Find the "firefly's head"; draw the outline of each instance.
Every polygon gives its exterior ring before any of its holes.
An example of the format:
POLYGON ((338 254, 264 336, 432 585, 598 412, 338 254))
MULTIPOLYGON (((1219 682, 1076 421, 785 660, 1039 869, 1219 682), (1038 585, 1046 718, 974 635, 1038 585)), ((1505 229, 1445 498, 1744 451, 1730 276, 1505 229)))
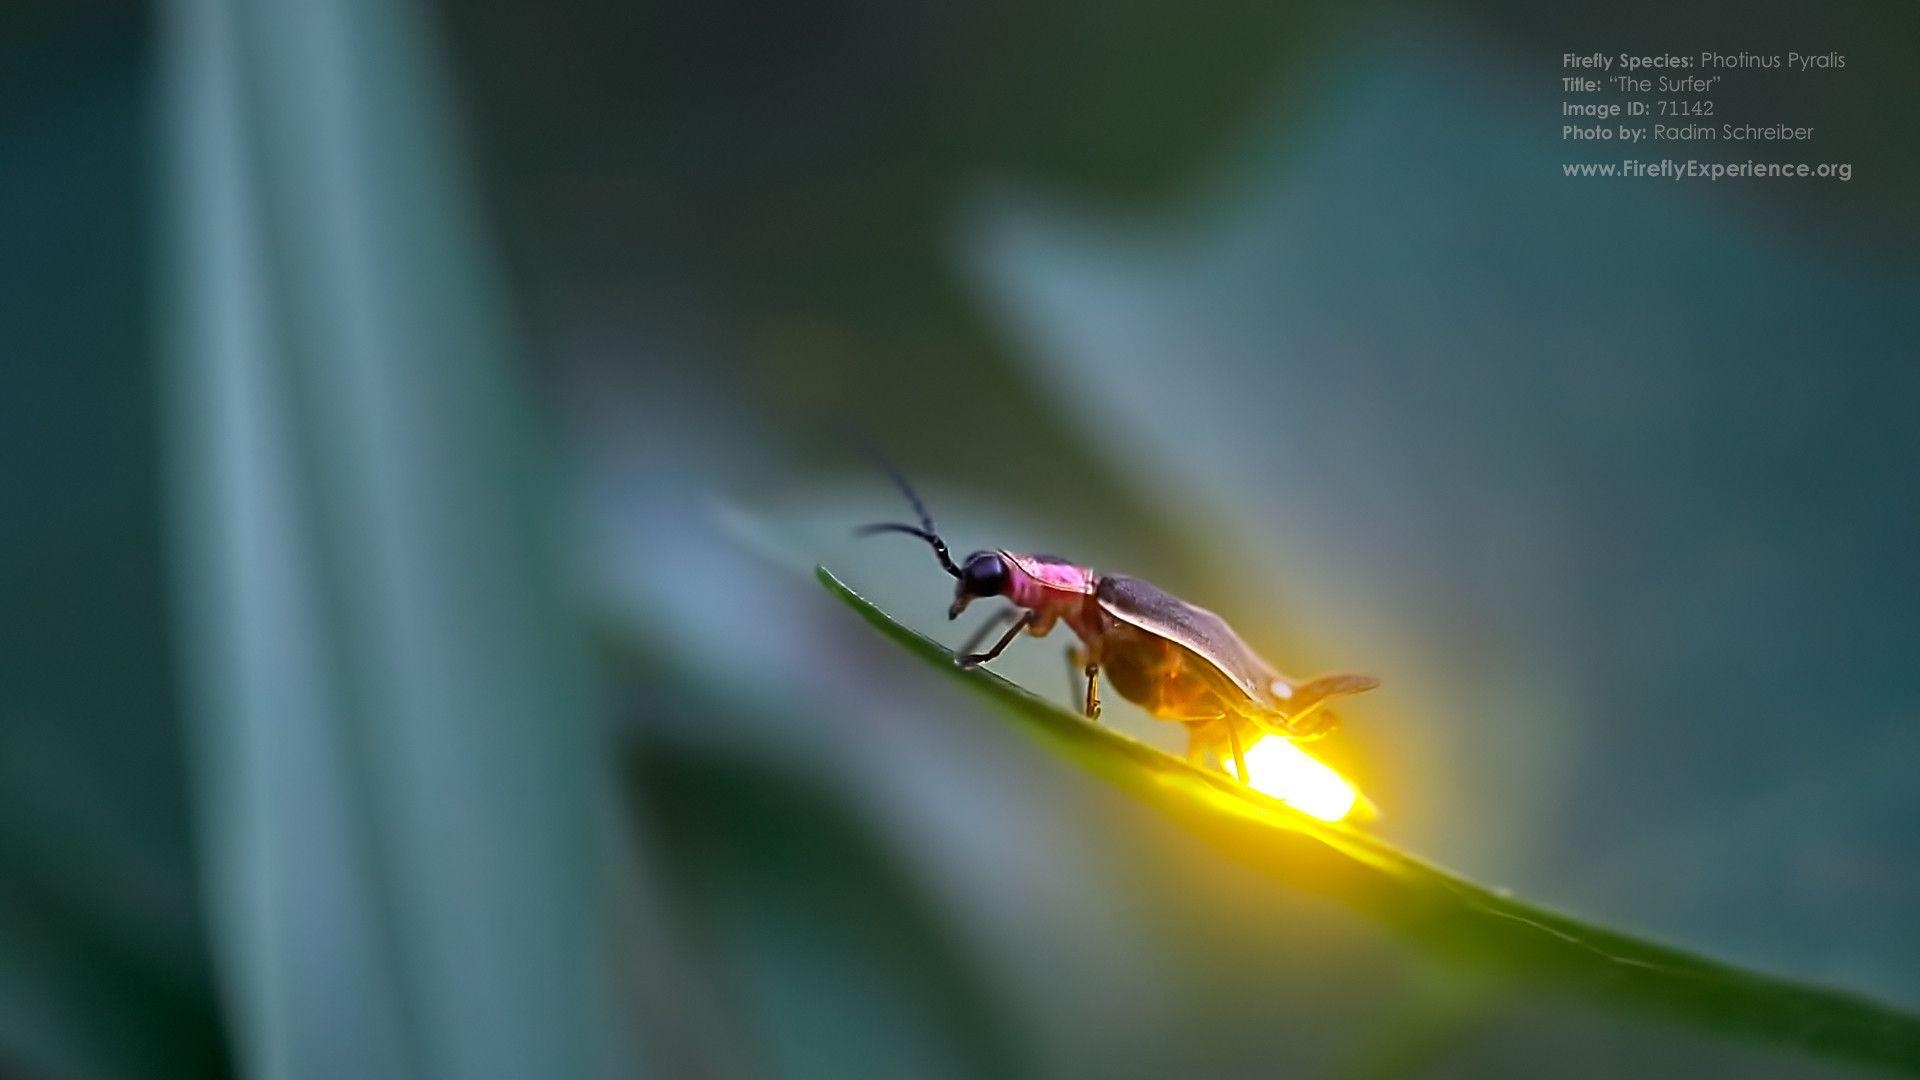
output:
POLYGON ((949 618, 956 618, 973 599, 1003 595, 1006 591, 1011 577, 1007 562, 999 553, 988 551, 975 552, 958 565, 954 562, 944 541, 938 534, 922 502, 898 471, 876 454, 877 458, 912 505, 919 519, 919 525, 889 522, 865 526, 857 531, 862 535, 885 532, 899 533, 916 537, 929 544, 943 569, 956 579, 955 598, 949 609, 949 618))
POLYGON ((961 566, 956 583, 954 600, 949 609, 949 619, 957 618, 972 600, 1002 595, 1006 592, 1010 575, 1006 560, 996 552, 982 551, 970 555, 961 566))

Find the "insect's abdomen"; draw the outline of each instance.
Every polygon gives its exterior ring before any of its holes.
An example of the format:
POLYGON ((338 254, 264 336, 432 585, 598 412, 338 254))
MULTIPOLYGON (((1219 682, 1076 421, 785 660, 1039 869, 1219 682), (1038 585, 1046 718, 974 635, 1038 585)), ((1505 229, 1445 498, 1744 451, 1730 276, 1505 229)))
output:
POLYGON ((1205 677, 1210 684, 1219 683, 1221 695, 1231 694, 1236 701, 1235 713, 1250 708, 1263 711, 1278 711, 1281 704, 1273 699, 1273 684, 1281 676, 1246 645, 1218 615, 1190 604, 1146 582, 1119 575, 1108 575, 1100 581, 1096 599, 1113 621, 1171 644, 1193 663, 1212 669, 1205 677))
POLYGON ((1187 650, 1171 642, 1124 625, 1110 629, 1102 648, 1102 670, 1113 689, 1122 697, 1137 704, 1159 718, 1173 720, 1209 719, 1231 711, 1221 699, 1218 674, 1187 650))

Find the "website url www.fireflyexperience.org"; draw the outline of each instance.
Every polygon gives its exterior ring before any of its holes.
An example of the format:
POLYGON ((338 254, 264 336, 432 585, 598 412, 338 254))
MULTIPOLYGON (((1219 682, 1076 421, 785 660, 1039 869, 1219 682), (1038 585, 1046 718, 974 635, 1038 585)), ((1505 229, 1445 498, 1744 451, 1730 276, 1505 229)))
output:
POLYGON ((1629 159, 1618 162, 1592 163, 1562 163, 1564 177, 1691 180, 1717 180, 1746 178, 1777 179, 1828 179, 1850 181, 1853 174, 1852 163, 1790 163, 1677 161, 1673 159, 1642 161, 1629 159))

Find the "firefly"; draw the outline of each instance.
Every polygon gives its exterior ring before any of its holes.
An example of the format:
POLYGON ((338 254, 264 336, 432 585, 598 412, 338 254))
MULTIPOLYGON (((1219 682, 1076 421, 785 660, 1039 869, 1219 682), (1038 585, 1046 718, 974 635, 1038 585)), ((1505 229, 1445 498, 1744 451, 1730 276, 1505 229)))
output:
POLYGON ((1187 758, 1196 764, 1231 759, 1240 782, 1249 782, 1245 748, 1269 734, 1302 741, 1321 737, 1339 724, 1328 702, 1377 687, 1378 679, 1362 674, 1330 674, 1300 681, 1284 675, 1247 645, 1221 617, 1139 579, 1095 570, 1059 557, 998 549, 978 551, 956 563, 919 496, 896 470, 885 466, 918 517, 918 525, 887 521, 862 527, 859 534, 902 533, 929 543, 943 570, 957 581, 948 617, 955 620, 975 599, 1004 598, 1008 603, 960 649, 955 662, 967 669, 996 659, 1022 632, 1042 638, 1063 622, 1079 640, 1067 650, 1068 664, 1086 689, 1078 705, 1091 721, 1100 719, 1100 674, 1116 692, 1160 719, 1185 724, 1189 738, 1187 758), (1002 635, 985 651, 976 651, 989 634, 1010 622, 1002 635))

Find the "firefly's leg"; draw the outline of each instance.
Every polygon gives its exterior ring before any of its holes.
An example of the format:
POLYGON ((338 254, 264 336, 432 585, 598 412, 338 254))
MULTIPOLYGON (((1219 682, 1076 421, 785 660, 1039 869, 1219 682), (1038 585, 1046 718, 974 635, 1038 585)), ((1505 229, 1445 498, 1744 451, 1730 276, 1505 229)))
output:
MULTIPOLYGON (((1220 737, 1223 730, 1232 735, 1230 723, 1225 713, 1216 713, 1205 717, 1178 718, 1188 726, 1189 743, 1186 753, 1186 760, 1195 766, 1206 767, 1210 753, 1219 763, 1219 768, 1224 771, 1230 748, 1239 750, 1237 735, 1230 740, 1220 737)), ((1236 764, 1244 765, 1244 754, 1235 756, 1236 764)), ((1242 772, 1243 782, 1246 775, 1242 772)))
POLYGON ((1214 749, 1213 740, 1208 736, 1209 725, 1203 722, 1186 722, 1189 741, 1185 759, 1191 764, 1204 767, 1208 753, 1214 749))
POLYGON ((974 653, 992 632, 1017 618, 1017 608, 1009 606, 997 609, 970 635, 957 651, 962 656, 974 653))
POLYGON ((1243 784, 1247 783, 1249 779, 1249 774, 1243 750, 1238 733, 1234 726, 1232 717, 1227 717, 1222 721, 1225 725, 1230 742, 1235 766, 1239 781, 1243 784))
POLYGON ((986 653, 968 653, 957 658, 958 665, 967 669, 994 659, 1004 651, 1012 641, 1035 617, 1033 611, 1026 611, 986 653))
POLYGON ((1085 654, 1078 645, 1070 644, 1065 651, 1065 656, 1068 667, 1070 700, 1080 693, 1082 672, 1085 661, 1085 654))
POLYGON ((1097 686, 1098 666, 1084 649, 1077 645, 1070 645, 1066 652, 1070 675, 1075 689, 1079 689, 1079 679, 1085 677, 1085 692, 1083 700, 1083 713, 1090 719, 1098 721, 1101 711, 1097 686))

